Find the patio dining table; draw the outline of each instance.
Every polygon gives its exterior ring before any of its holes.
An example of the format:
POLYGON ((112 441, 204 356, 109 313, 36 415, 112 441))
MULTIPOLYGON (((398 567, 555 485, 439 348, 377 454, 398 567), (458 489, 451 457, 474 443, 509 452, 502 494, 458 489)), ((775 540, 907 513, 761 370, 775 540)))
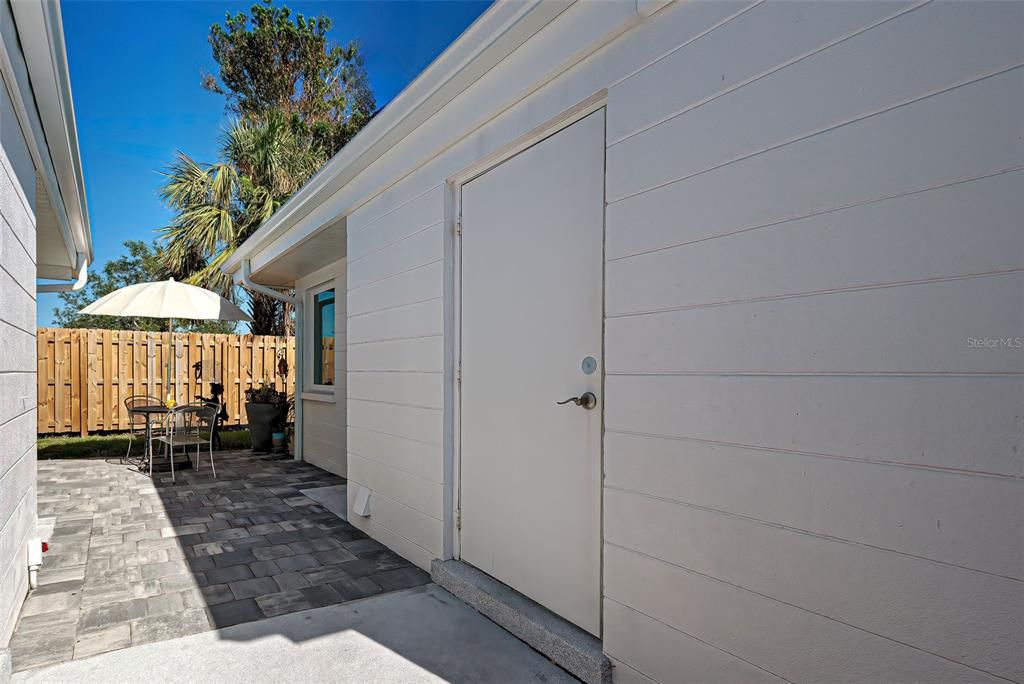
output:
MULTIPOLYGON (((145 446, 142 465, 140 463, 140 468, 146 463, 147 459, 151 462, 152 456, 152 434, 153 424, 163 419, 164 417, 172 410, 163 404, 136 405, 128 410, 130 414, 142 415, 145 419, 145 446)), ((173 452, 169 457, 173 459, 173 452)), ((191 467, 191 461, 187 467, 191 467)))

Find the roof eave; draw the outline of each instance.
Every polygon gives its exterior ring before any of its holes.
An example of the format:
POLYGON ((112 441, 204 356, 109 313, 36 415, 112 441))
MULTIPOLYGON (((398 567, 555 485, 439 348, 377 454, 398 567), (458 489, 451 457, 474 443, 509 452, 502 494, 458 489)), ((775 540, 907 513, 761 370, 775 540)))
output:
POLYGON ((24 0, 10 5, 21 42, 21 46, 45 140, 45 149, 52 174, 44 173, 44 178, 51 187, 49 194, 60 202, 58 217, 69 233, 73 246, 72 264, 76 261, 77 254, 84 254, 90 263, 93 259, 93 249, 70 81, 59 2, 55 0, 24 0))
POLYGON ((527 0, 520 2, 497 2, 482 15, 292 197, 231 255, 222 267, 224 273, 233 274, 239 270, 241 263, 268 246, 285 233, 325 199, 335 193, 393 145, 439 109, 456 94, 481 76, 473 67, 483 62, 499 61, 572 4, 576 0, 527 0))

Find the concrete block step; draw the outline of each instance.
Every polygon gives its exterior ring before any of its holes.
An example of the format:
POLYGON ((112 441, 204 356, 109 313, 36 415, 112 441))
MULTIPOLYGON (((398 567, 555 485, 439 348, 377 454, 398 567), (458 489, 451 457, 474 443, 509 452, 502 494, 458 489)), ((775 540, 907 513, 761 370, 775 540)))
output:
POLYGON ((433 581, 520 639, 587 684, 612 684, 612 664, 603 652, 602 642, 592 635, 511 588, 471 566, 456 560, 433 560, 430 574, 433 581))

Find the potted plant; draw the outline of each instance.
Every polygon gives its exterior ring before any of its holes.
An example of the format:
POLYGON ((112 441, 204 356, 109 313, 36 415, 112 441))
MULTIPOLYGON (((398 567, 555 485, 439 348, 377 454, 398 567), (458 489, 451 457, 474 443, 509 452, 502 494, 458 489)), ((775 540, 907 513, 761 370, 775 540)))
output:
POLYGON ((287 441, 287 453, 293 455, 295 454, 295 429, 293 424, 285 428, 285 432, 287 441))
POLYGON ((270 451, 273 446, 273 433, 282 432, 286 424, 289 407, 287 392, 277 391, 275 383, 271 382, 260 381, 259 386, 245 390, 247 420, 250 431, 252 446, 253 450, 270 451))

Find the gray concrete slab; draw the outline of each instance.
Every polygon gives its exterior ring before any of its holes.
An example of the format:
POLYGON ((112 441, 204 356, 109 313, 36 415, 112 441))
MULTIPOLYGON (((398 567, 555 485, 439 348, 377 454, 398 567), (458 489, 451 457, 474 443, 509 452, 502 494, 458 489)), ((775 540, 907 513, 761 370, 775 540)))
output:
POLYGON ((338 485, 328 487, 310 488, 302 490, 303 495, 312 499, 344 520, 347 520, 347 485, 338 485))
POLYGON ((0 684, 7 684, 10 680, 12 668, 11 665, 11 655, 9 649, 5 648, 0 648, 0 684))
POLYGON ((102 654, 54 666, 16 673, 12 684, 76 683, 82 684, 130 681, 187 682, 194 684, 243 681, 255 684, 291 681, 330 682, 434 682, 565 683, 577 681, 535 651, 439 587, 433 584, 338 605, 303 611, 195 635, 102 654))
MULTIPOLYGON (((612 684, 612 664, 603 651, 603 646, 600 640, 513 589, 471 566, 456 560, 443 561, 434 560, 431 573, 433 581, 548 657, 553 661, 589 684, 612 684)), ((374 581, 383 582, 382 575, 377 575, 374 581)))

